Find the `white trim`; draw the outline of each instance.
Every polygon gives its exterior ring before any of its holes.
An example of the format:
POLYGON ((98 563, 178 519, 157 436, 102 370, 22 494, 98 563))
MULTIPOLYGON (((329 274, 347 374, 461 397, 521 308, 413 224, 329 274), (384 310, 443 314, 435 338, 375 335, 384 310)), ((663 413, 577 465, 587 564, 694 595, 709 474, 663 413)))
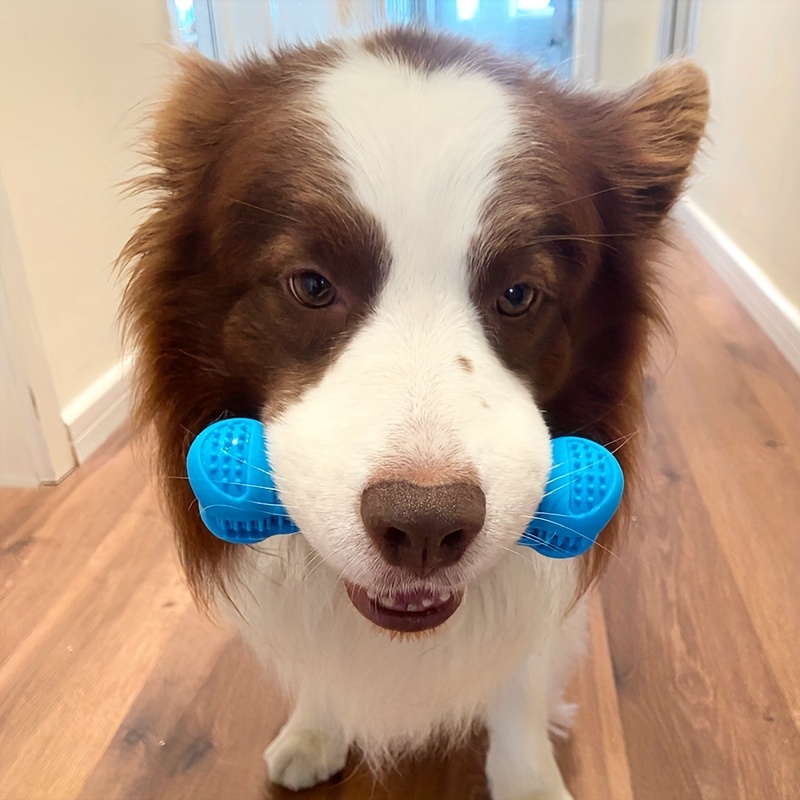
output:
POLYGON ((794 306, 756 263, 704 212, 691 200, 684 200, 678 207, 676 216, 684 225, 692 240, 708 261, 728 284, 741 303, 774 343, 796 372, 800 375, 800 310, 794 306))
POLYGON ((597 81, 600 75, 600 61, 602 41, 603 0, 576 0, 574 9, 573 46, 573 69, 572 78, 579 83, 592 83, 597 81))
POLYGON ((686 56, 695 52, 700 0, 676 0, 676 7, 675 28, 673 38, 673 52, 686 56))
POLYGON ((659 62, 677 54, 683 56, 691 55, 695 49, 699 3, 699 0, 661 0, 660 17, 657 52, 659 62))
POLYGON ((79 464, 83 464, 128 418, 130 411, 130 370, 133 359, 129 356, 124 358, 110 369, 73 400, 61 413, 70 434, 79 464))
POLYGON ((659 63, 669 58, 674 51, 676 0, 661 0, 660 5, 660 16, 657 46, 657 56, 659 63))
POLYGON ((213 10, 211 0, 200 0, 194 3, 195 17, 195 22, 197 34, 197 48, 204 55, 210 58, 219 59, 219 49, 217 44, 213 10))

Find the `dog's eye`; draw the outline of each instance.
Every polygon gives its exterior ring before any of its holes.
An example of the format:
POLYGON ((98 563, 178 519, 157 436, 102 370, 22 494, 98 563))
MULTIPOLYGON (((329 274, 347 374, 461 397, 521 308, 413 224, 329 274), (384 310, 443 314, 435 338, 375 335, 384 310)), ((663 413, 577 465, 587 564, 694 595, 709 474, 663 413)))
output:
POLYGON ((538 298, 538 291, 529 285, 520 283, 510 287, 497 299, 497 308, 500 313, 506 316, 519 316, 527 312, 534 304, 538 298))
POLYGON ((289 281, 289 286, 294 297, 302 304, 311 308, 322 308, 330 305, 336 299, 336 291, 332 283, 322 275, 309 269, 292 275, 289 281))

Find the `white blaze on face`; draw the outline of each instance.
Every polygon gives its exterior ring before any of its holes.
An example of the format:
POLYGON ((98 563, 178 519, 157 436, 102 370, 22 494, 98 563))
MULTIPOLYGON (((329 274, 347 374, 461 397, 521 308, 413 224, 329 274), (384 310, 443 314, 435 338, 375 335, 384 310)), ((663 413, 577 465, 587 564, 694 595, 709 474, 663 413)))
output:
POLYGON ((388 275, 371 318, 355 335, 317 385, 307 391, 269 426, 272 460, 282 497, 311 544, 350 580, 369 586, 383 569, 363 528, 359 514, 361 493, 379 471, 398 464, 436 465, 438 474, 471 468, 487 497, 486 525, 464 558, 465 575, 494 561, 523 531, 540 498, 551 463, 548 433, 529 390, 504 366, 487 341, 471 297, 467 258, 470 243, 478 232, 481 209, 495 188, 496 165, 512 146, 516 123, 511 99, 502 86, 485 76, 455 68, 426 74, 402 64, 357 51, 323 78, 315 96, 357 202, 380 224, 389 252, 388 275))

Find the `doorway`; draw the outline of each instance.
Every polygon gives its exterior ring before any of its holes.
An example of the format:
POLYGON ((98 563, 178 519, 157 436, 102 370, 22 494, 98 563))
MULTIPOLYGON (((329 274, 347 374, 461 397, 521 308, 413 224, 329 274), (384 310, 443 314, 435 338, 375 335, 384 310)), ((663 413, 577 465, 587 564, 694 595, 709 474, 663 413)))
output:
POLYGON ((389 24, 420 24, 470 37, 537 61, 546 69, 552 70, 565 79, 573 76, 575 0, 169 0, 176 38, 186 45, 196 47, 207 56, 225 60, 252 50, 263 50, 277 45, 311 41, 327 36, 356 33, 389 24))

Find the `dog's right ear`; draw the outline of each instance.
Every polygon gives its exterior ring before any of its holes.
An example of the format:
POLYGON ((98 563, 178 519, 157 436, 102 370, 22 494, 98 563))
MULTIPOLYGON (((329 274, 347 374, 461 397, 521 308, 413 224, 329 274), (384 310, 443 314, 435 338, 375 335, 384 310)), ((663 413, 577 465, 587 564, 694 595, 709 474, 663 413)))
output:
POLYGON ((148 157, 159 178, 158 190, 169 193, 192 193, 200 186, 225 137, 225 133, 235 113, 234 99, 238 74, 221 63, 207 58, 194 51, 182 51, 176 56, 177 71, 168 88, 166 96, 154 114, 148 157))

